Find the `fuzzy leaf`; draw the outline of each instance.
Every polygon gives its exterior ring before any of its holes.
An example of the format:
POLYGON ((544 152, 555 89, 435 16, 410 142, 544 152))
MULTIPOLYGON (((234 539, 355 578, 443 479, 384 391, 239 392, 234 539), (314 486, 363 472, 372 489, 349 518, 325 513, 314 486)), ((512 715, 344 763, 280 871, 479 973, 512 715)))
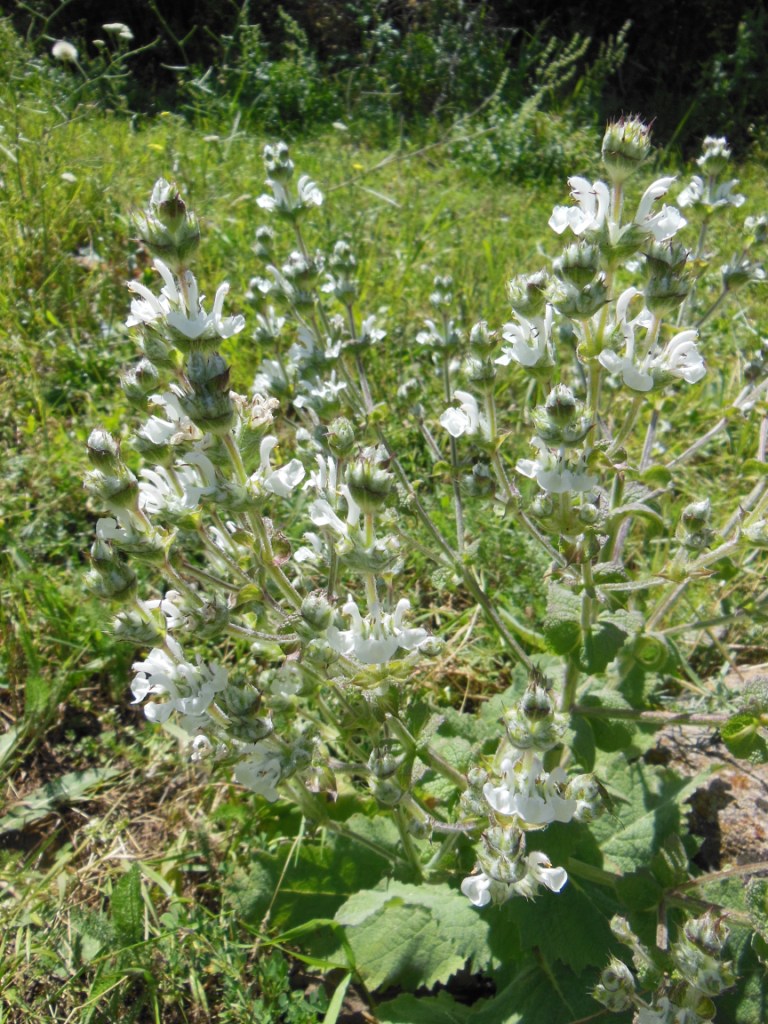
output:
MULTIPOLYGON (((587 967, 603 967, 607 950, 613 941, 608 922, 615 911, 614 905, 605 903, 605 893, 595 886, 583 883, 571 875, 565 888, 557 896, 544 891, 535 901, 517 901, 510 908, 508 912, 516 917, 523 949, 535 949, 551 963, 565 964, 578 974, 587 967)), ((553 863, 563 863, 561 859, 554 855, 553 863)))
MULTIPOLYGON (((595 715, 587 716, 593 731, 595 745, 601 750, 608 752, 623 750, 631 746, 634 735, 633 727, 625 721, 595 715)), ((581 704, 586 708, 602 708, 624 710, 631 707, 617 691, 597 691, 586 694, 582 699, 581 704)))
POLYGON ((492 999, 478 1004, 468 1018, 469 1024, 560 1024, 595 1017, 596 1005, 589 994, 588 989, 593 977, 577 977, 567 967, 553 965, 543 958, 537 957, 536 961, 514 971, 513 980, 492 999))
POLYGON ((258 925, 269 907, 271 925, 284 929, 294 928, 314 919, 329 919, 353 892, 377 882, 391 871, 399 836, 395 824, 381 816, 371 819, 361 813, 347 818, 346 825, 353 831, 385 848, 392 848, 392 858, 379 855, 367 846, 340 835, 328 834, 322 843, 304 842, 285 870, 287 849, 276 855, 264 852, 257 852, 247 869, 236 873, 227 887, 227 900, 232 908, 250 923, 258 925))
POLYGON ((471 1007, 455 1002, 448 993, 441 991, 436 996, 418 997, 408 994, 401 994, 394 999, 378 1005, 376 1009, 377 1019, 381 1024, 464 1024, 470 1019, 471 1007))
POLYGON ((336 921, 345 926, 350 946, 354 952, 357 968, 367 987, 372 990, 394 984, 413 989, 445 982, 469 961, 473 970, 481 969, 491 958, 487 943, 488 924, 458 891, 447 886, 413 885, 389 881, 372 890, 366 890, 353 894, 336 913, 336 921))
POLYGON ((562 587, 552 585, 550 589, 546 616, 543 625, 543 632, 548 647, 553 653, 563 655, 571 652, 580 644, 582 635, 581 622, 581 603, 578 597, 562 587))
POLYGON ((606 869, 629 873, 644 865, 648 865, 654 855, 662 846, 665 837, 671 834, 680 834, 687 811, 683 803, 702 783, 706 772, 684 780, 669 770, 647 765, 640 761, 630 763, 620 754, 601 773, 615 802, 614 813, 605 815, 590 826, 602 849, 606 869))
POLYGON ((760 718, 745 713, 732 716, 721 729, 721 737, 729 751, 736 757, 749 761, 754 764, 765 764, 768 760, 768 745, 763 734, 760 718))

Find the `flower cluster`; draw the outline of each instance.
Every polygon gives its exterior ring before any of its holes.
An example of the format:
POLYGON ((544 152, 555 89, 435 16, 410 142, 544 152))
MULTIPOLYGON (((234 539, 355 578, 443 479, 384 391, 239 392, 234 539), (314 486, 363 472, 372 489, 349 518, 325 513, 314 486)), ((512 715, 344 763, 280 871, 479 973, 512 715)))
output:
POLYGON ((545 828, 554 822, 589 821, 603 809, 599 788, 592 775, 568 776, 560 765, 545 771, 543 758, 561 742, 567 726, 567 717, 555 710, 550 691, 541 679, 534 677, 519 704, 505 715, 508 745, 514 749, 515 755, 503 757, 495 780, 476 778, 464 798, 467 809, 488 818, 491 826, 483 834, 475 872, 462 882, 462 892, 478 907, 501 903, 515 896, 534 897, 541 885, 558 893, 567 882, 567 871, 561 867, 554 867, 540 850, 526 853, 526 838, 528 834, 545 828))

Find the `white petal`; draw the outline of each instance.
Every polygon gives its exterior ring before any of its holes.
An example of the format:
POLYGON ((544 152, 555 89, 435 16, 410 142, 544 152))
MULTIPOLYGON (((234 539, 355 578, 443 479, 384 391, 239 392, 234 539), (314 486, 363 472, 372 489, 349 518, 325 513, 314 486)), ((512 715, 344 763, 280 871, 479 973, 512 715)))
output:
POLYGON ((489 903, 491 898, 489 890, 491 882, 490 878, 483 873, 477 875, 466 877, 461 884, 461 891, 470 901, 474 905, 478 907, 484 907, 489 903))

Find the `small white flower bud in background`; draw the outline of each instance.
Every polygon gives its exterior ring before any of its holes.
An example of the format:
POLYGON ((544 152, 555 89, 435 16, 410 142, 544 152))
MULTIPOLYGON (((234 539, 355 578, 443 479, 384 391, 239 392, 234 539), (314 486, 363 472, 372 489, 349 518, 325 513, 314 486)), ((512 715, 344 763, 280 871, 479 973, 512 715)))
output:
POLYGON ((71 43, 65 40, 56 40, 53 45, 51 51, 52 55, 55 59, 65 63, 77 63, 79 55, 77 48, 71 43))

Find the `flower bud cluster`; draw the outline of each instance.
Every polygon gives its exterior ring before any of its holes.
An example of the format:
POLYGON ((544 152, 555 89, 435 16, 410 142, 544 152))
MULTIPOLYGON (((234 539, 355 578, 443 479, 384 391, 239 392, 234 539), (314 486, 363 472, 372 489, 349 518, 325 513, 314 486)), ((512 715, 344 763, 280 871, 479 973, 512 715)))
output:
POLYGON ((682 207, 699 207, 707 214, 711 214, 714 210, 728 206, 739 207, 745 202, 745 197, 734 191, 739 180, 721 181, 721 177, 728 167, 731 159, 731 151, 723 137, 708 137, 704 139, 702 155, 696 161, 703 174, 694 176, 678 197, 678 201, 682 207))
POLYGON ((680 934, 667 953, 649 951, 640 941, 623 918, 615 918, 610 924, 618 940, 632 948, 634 972, 620 960, 614 957, 601 974, 599 982, 593 991, 593 997, 610 1011, 617 1013, 635 1009, 637 1024, 703 1024, 714 1019, 715 1006, 712 1000, 736 982, 731 961, 723 961, 723 950, 728 937, 728 930, 720 919, 709 913, 700 918, 687 920, 680 934), (637 989, 655 989, 650 999, 643 998, 637 989))

